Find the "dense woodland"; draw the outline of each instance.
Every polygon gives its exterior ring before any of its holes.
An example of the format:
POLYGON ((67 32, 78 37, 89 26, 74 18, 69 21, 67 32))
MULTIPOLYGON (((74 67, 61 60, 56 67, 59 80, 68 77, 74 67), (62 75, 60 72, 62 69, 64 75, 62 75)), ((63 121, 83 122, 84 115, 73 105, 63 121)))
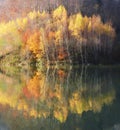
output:
POLYGON ((56 64, 61 63, 80 64, 82 63, 86 64, 90 63, 95 64, 112 64, 119 63, 120 51, 120 24, 119 26, 120 20, 119 16, 120 8, 120 0, 73 0, 75 1, 69 0, 53 0, 49 1, 45 0, 31 0, 27 1, 17 0, 7 0, 3 1, 0 1, 0 47, 0 51, 1 61, 6 61, 5 56, 15 52, 15 50, 19 50, 19 55, 17 61, 20 62, 30 58, 30 62, 34 63, 45 64, 56 64))
POLYGON ((120 69, 117 65, 120 64, 120 19, 119 15, 120 11, 120 0, 0 0, 0 128, 16 130, 27 129, 31 130, 35 129, 44 130, 51 129, 64 130, 98 130, 119 129, 120 125, 120 110, 119 112, 120 104, 120 69), (115 65, 111 67, 110 63, 115 65))

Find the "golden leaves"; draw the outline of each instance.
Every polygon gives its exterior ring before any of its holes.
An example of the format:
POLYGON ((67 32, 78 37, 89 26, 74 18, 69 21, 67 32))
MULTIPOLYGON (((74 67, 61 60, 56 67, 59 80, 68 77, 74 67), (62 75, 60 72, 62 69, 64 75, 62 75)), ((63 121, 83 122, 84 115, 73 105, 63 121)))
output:
POLYGON ((37 30, 33 32, 29 37, 27 41, 27 45, 30 51, 31 51, 37 56, 35 57, 39 57, 39 58, 43 56, 44 50, 44 44, 43 44, 41 39, 41 35, 40 31, 37 31, 37 30))
POLYGON ((57 20, 61 20, 62 22, 66 20, 67 16, 67 12, 64 6, 60 5, 62 6, 60 6, 56 9, 54 10, 52 14, 53 18, 53 19, 57 20))
MULTIPOLYGON (((114 39, 115 35, 115 31, 112 27, 110 23, 106 23, 104 24, 101 19, 100 16, 96 16, 94 15, 90 17, 84 16, 83 17, 81 13, 77 13, 73 15, 68 16, 67 11, 64 6, 61 5, 50 13, 48 12, 42 11, 44 12, 35 11, 29 12, 27 16, 25 17, 19 18, 13 21, 11 21, 7 23, 1 23, 0 26, 0 42, 5 43, 6 39, 4 42, 5 36, 7 40, 8 38, 7 44, 10 40, 14 43, 18 44, 18 41, 23 44, 22 46, 24 51, 25 50, 30 51, 34 54, 36 59, 40 59, 42 58, 53 61, 58 60, 64 60, 69 59, 67 55, 71 55, 71 57, 74 57, 72 51, 74 52, 74 49, 78 50, 78 47, 82 45, 82 43, 88 44, 91 43, 96 45, 98 44, 100 45, 105 43, 105 39, 103 42, 103 36, 111 41, 114 39)), ((75 54, 79 53, 81 52, 75 52, 77 53, 75 54)), ((112 42, 107 42, 110 43, 112 42)))

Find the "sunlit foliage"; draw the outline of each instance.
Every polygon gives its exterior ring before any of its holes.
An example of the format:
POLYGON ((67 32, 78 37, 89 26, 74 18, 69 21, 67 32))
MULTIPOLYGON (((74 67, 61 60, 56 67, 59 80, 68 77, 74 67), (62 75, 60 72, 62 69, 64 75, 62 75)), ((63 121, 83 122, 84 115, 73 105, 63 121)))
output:
POLYGON ((41 36, 40 31, 34 31, 33 34, 32 33, 27 41, 27 45, 29 50, 33 52, 33 54, 37 55, 35 56, 39 58, 41 57, 39 56, 43 56, 44 52, 44 43, 43 45, 41 36))
POLYGON ((16 44, 17 45, 22 44, 22 46, 25 50, 30 51, 35 55, 36 59, 40 59, 44 57, 44 61, 50 62, 53 61, 73 61, 77 60, 81 62, 82 60, 84 63, 84 57, 89 58, 88 52, 89 53, 90 52, 94 53, 93 56, 93 60, 95 54, 100 52, 100 53, 104 52, 109 53, 112 47, 113 41, 115 36, 115 32, 110 23, 106 23, 104 24, 101 19, 100 16, 96 16, 94 15, 90 17, 84 16, 80 13, 68 16, 67 11, 64 6, 61 5, 56 9, 50 12, 44 12, 46 11, 41 12, 37 11, 30 12, 26 17, 21 18, 17 18, 16 20, 8 22, 9 23, 1 23, 0 26, 0 45, 5 44, 3 45, 9 46, 12 44, 16 44), (89 48, 87 49, 85 51, 85 48, 89 48))

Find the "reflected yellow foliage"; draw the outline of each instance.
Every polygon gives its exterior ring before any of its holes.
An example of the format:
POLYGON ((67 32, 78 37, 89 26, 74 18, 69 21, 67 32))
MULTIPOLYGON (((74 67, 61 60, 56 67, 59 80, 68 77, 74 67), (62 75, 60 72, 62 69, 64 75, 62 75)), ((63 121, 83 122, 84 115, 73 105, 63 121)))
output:
POLYGON ((93 110, 95 112, 100 112, 102 108, 103 105, 106 104, 108 105, 112 103, 110 102, 114 101, 112 100, 115 99, 115 91, 113 90, 108 93, 107 94, 107 95, 96 96, 94 99, 90 96, 89 95, 88 99, 84 98, 81 93, 78 92, 80 91, 76 91, 75 94, 74 92, 71 99, 69 100, 70 106, 71 111, 74 113, 82 114, 82 112, 90 110, 93 110))
MULTIPOLYGON (((64 107, 60 106, 62 107, 58 106, 57 107, 54 111, 54 117, 60 121, 61 122, 65 122, 66 120, 68 115, 68 111, 67 107, 63 106, 64 107)), ((61 103, 61 105, 62 105, 62 104, 61 103)))
POLYGON ((1 92, 0 93, 0 103, 4 105, 8 105, 9 103, 9 106, 13 108, 16 107, 17 102, 17 98, 16 100, 14 96, 10 97, 12 96, 5 94, 1 92))
POLYGON ((51 80, 49 81, 43 72, 36 72, 34 76, 30 79, 26 81, 24 80, 25 81, 24 86, 19 87, 19 89, 14 89, 16 90, 12 91, 12 87, 7 87, 5 92, 3 89, 0 89, 0 104, 9 106, 13 109, 22 112, 24 116, 28 117, 37 118, 46 118, 50 116, 51 115, 56 119, 61 122, 65 122, 69 114, 69 112, 81 115, 84 111, 88 111, 91 110, 95 112, 100 112, 104 104, 106 105, 110 105, 113 101, 115 98, 115 90, 113 89, 106 90, 108 91, 104 93, 99 93, 99 89, 101 89, 101 86, 94 87, 93 86, 92 91, 88 85, 87 87, 83 86, 75 88, 75 90, 71 90, 73 88, 69 88, 70 87, 72 87, 70 83, 68 87, 69 89, 68 91, 64 85, 64 82, 61 81, 61 78, 64 78, 67 74, 62 69, 55 71, 58 76, 58 82, 52 83, 51 80))
POLYGON ((36 118, 38 114, 36 110, 32 109, 30 112, 30 116, 35 117, 36 118))
POLYGON ((36 73, 36 75, 31 79, 29 81, 26 86, 26 87, 23 88, 23 91, 26 97, 29 98, 33 98, 38 99, 43 96, 44 88, 45 76, 42 74, 36 73))
POLYGON ((23 110, 28 111, 29 109, 27 104, 24 100, 20 100, 20 102, 17 107, 18 110, 23 110))

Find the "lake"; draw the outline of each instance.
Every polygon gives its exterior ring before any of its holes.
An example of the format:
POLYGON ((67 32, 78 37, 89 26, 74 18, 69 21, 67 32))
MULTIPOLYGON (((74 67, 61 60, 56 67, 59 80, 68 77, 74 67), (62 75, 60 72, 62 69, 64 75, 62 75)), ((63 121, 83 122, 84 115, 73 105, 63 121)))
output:
POLYGON ((58 68, 60 69, 52 67, 47 69, 27 71, 27 70, 21 71, 23 70, 11 72, 0 70, 0 130, 120 130, 120 67, 107 67, 103 66, 99 67, 93 66, 89 66, 73 67, 71 66, 65 67, 58 68))

